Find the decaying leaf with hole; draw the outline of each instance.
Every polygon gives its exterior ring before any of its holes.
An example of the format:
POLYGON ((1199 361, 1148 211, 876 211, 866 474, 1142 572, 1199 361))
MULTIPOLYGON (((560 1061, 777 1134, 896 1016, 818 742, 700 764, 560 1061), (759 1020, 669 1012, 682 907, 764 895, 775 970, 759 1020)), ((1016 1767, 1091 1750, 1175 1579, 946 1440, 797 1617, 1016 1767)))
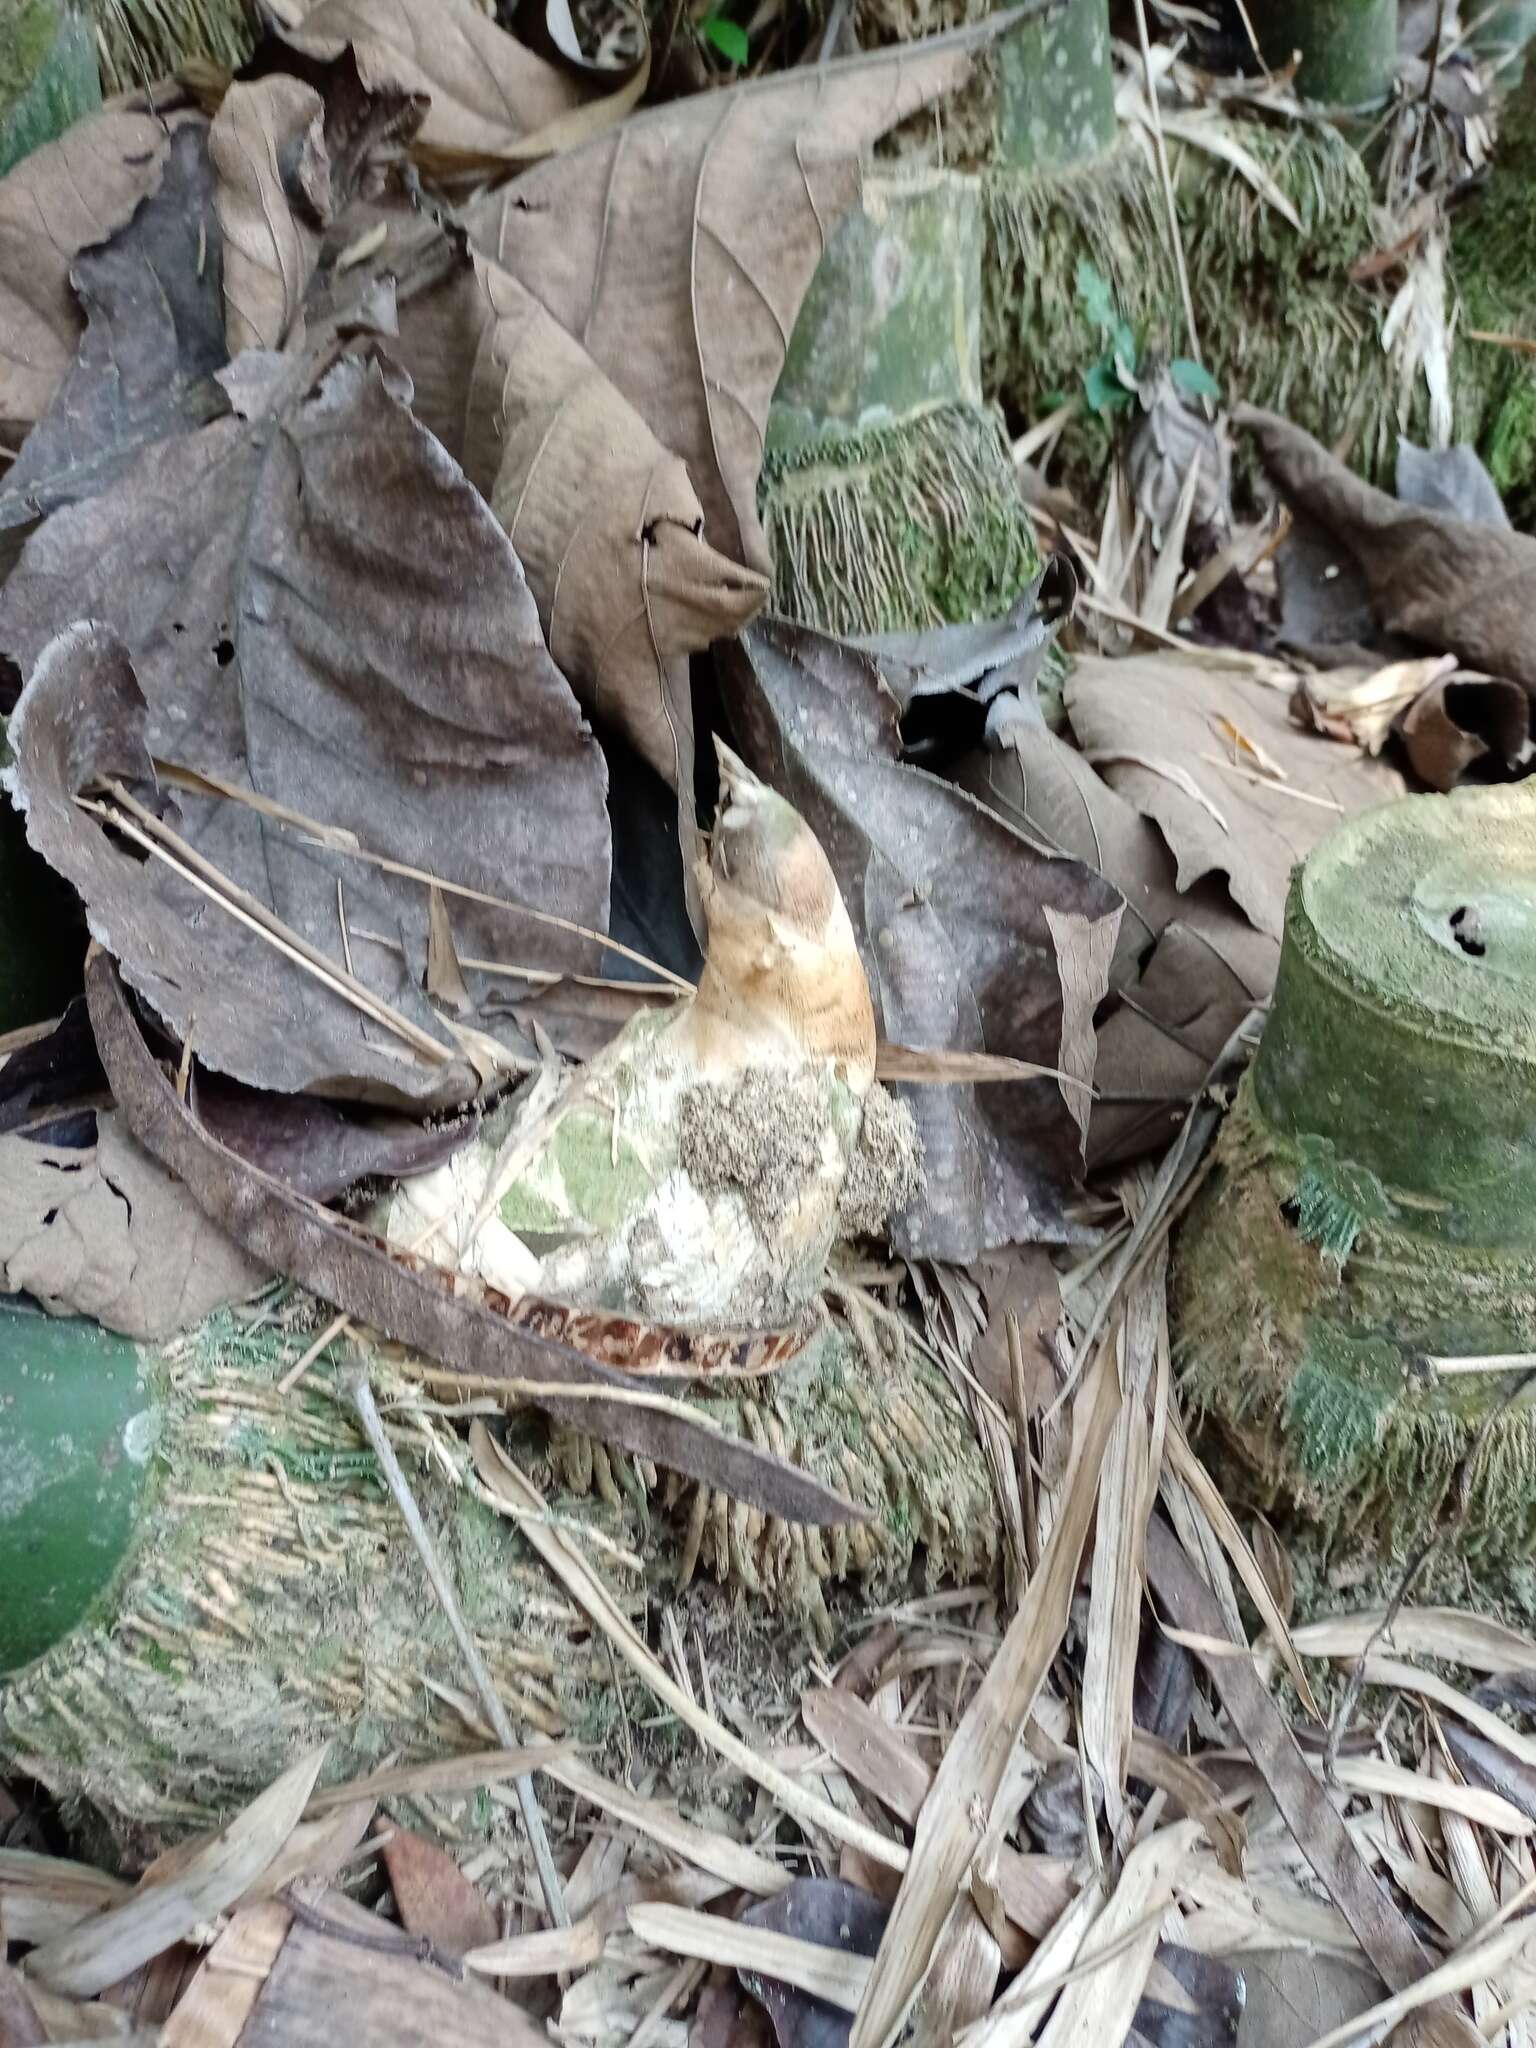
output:
POLYGON ((849 61, 803 69, 674 102, 631 118, 617 134, 567 154, 470 203, 465 219, 476 246, 516 277, 584 348, 661 441, 688 465, 712 544, 764 575, 771 565, 755 502, 768 408, 798 311, 828 236, 860 191, 860 153, 905 115, 964 81, 985 27, 849 61))
MULTIPOLYGON (((118 485, 53 517, 30 541, 0 600, 0 644, 31 679, 14 722, 15 788, 33 841, 83 895, 92 927, 141 992, 208 1066, 259 1086, 436 1105, 466 1099, 477 1083, 422 991, 428 931, 428 888, 316 845, 272 815, 213 795, 183 795, 177 829, 191 848, 332 965, 328 981, 305 970, 159 858, 145 865, 74 804, 74 795, 105 773, 150 791, 154 753, 353 834, 352 844, 595 929, 605 924, 609 861, 604 762, 546 648, 516 556, 488 510, 375 362, 351 358, 313 384, 301 365, 249 351, 225 375, 236 413, 194 434, 148 450, 118 485), (367 1018, 337 987, 348 949, 371 1006, 367 1018), (50 640, 84 615, 102 625, 65 633, 42 662, 50 640)), ((455 916, 463 953, 506 957, 506 915, 466 902, 455 916)), ((539 928, 538 965, 593 970, 595 942, 539 928)))
POLYGON ((1008 1054, 1060 1072, 1067 1078, 935 1087, 901 1085, 923 1141, 928 1190, 893 1222, 893 1239, 908 1254, 967 1261, 989 1245, 1068 1234, 1063 1200, 1080 1175, 1093 1061, 1093 1011, 1106 990, 1121 909, 1121 897, 1103 878, 1075 861, 1046 857, 963 791, 900 763, 894 701, 882 688, 875 659, 843 643, 779 620, 753 627, 725 656, 727 709, 760 773, 794 802, 826 849, 855 926, 883 1037, 901 1045, 1008 1054))

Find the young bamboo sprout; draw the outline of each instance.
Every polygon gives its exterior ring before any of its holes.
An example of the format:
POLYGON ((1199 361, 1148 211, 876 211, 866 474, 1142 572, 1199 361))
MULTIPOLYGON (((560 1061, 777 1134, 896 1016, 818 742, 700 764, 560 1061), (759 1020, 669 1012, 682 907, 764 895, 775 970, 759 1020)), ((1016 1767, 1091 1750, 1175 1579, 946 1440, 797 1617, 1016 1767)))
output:
POLYGON ((816 1293, 830 1246, 839 1235, 874 1233, 919 1184, 919 1146, 910 1115, 875 1086, 875 1016, 850 921, 823 849, 797 812, 717 741, 723 795, 709 859, 697 876, 709 930, 706 963, 697 994, 672 1012, 641 1015, 570 1083, 559 1102, 498 1145, 492 1134, 470 1155, 403 1188, 391 1214, 391 1235, 406 1243, 434 1224, 427 1249, 507 1289, 689 1326, 764 1326, 793 1320, 816 1293), (484 1233, 458 1227, 485 1206, 492 1198, 484 1233))

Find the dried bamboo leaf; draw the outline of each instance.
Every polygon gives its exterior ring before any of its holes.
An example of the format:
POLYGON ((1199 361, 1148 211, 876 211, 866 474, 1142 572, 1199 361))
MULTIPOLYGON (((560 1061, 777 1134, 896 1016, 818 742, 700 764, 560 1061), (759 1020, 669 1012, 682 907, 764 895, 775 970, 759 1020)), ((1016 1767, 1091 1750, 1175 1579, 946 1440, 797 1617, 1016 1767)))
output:
POLYGON ((1145 1780, 1178 1801, 1190 1818, 1199 1819, 1223 1868, 1232 1878, 1240 1878, 1247 1832, 1241 1817, 1223 1806, 1221 1788, 1194 1761, 1175 1752, 1154 1736, 1138 1729, 1133 1732, 1129 1747, 1129 1768, 1131 1775, 1145 1780))
POLYGON ((1415 1693, 1448 1711, 1527 1766, 1536 1767, 1536 1740, 1507 1722, 1440 1677, 1394 1658, 1369 1654, 1364 1660, 1364 1679, 1367 1684, 1389 1686, 1415 1693))
POLYGON ((1082 1692, 1081 1723, 1084 1751, 1102 1786, 1108 1825, 1117 1833, 1124 1810, 1124 1789, 1133 1729, 1133 1690, 1141 1631, 1145 1528, 1157 1495, 1169 1374, 1166 1317, 1167 1242, 1165 1238, 1129 1288, 1115 1338, 1122 1398, 1106 1457, 1099 1493, 1082 1692))
POLYGON ((1408 1987, 1318 2038, 1310 2048, 1343 2048, 1343 2044, 1460 1993, 1495 1975, 1527 1954, 1536 1940, 1536 1915, 1530 1915, 1467 1944, 1441 1966, 1428 1971, 1408 1987))
POLYGON ((1208 1521, 1221 1547, 1232 1563, 1279 1650, 1302 1705, 1315 1721, 1322 1718, 1287 1622, 1242 1530, 1186 1437, 1181 1422, 1174 1417, 1166 1435, 1168 1462, 1208 1521))
POLYGON ((1292 1641, 1299 1654, 1308 1657, 1348 1658, 1362 1655, 1373 1647, 1381 1653, 1433 1656, 1486 1672, 1521 1671, 1536 1673, 1536 1640, 1494 1620, 1448 1608, 1403 1606, 1384 1630, 1385 1608, 1315 1621, 1292 1631, 1292 1641))
POLYGON ((1536 1821, 1495 1792, 1430 1776, 1377 1757, 1339 1757, 1333 1770, 1337 1782, 1348 1789, 1413 1801, 1461 1815, 1503 1836, 1528 1837, 1536 1833, 1536 1821))
POLYGON ((725 1835, 687 1823, 673 1808, 657 1799, 644 1797, 610 1782, 584 1764, 572 1760, 541 1763, 541 1768, 556 1781, 613 1818, 637 1829, 672 1853, 734 1888, 767 1898, 789 1887, 791 1872, 725 1835))
POLYGON ((300 1758, 200 1852, 180 1875, 139 1891, 88 1923, 32 1951, 27 1960, 27 1974, 53 1991, 88 1998, 121 1979, 239 1899, 274 1861, 300 1820, 326 1753, 323 1747, 300 1758))
POLYGON ((948 1749, 917 1821, 912 1856, 851 2035, 850 2048, 884 2048, 895 2039, 923 1984, 979 1838, 987 1832, 1016 1744, 1063 1636, 1098 1493, 1099 1479, 1120 1396, 1111 1348, 1102 1345, 1090 1378, 1078 1397, 1073 1464, 1047 1545, 1015 1615, 948 1749))
POLYGON ((1125 2039, 1152 1966, 1162 1924, 1177 1884, 1190 1862, 1200 1825, 1190 1820, 1162 1828, 1140 1843, 1129 1853, 1114 1891, 1083 1942, 1076 1963, 1080 1969, 1100 1957, 1102 1966, 1067 1986, 1039 2038, 1040 2048, 1103 2048, 1103 2043, 1125 2039))
MULTIPOLYGON (((1258 1678, 1251 1660, 1216 1657, 1206 1662, 1214 1687, 1297 1843, 1385 1983, 1401 1985, 1412 1982, 1426 1966, 1425 1950, 1395 1903, 1373 1878, 1326 1791, 1305 1761, 1291 1731, 1258 1678)), ((1220 1608, 1166 1526, 1155 1517, 1147 1533, 1148 1580, 1161 1608, 1179 1624, 1209 1635, 1221 1634, 1220 1608)))
POLYGON ((308 1820, 361 1800, 375 1801, 471 1792, 505 1779, 563 1763, 574 1755, 575 1744, 565 1741, 451 1757, 428 1763, 389 1767, 315 1793, 304 1810, 308 1820))
POLYGON ((857 2010, 874 1966, 869 1958, 792 1936, 663 1904, 642 1904, 629 1909, 630 1929, 645 1942, 676 1954, 772 1977, 851 2012, 857 2010))
POLYGON ((1053 1925, 1045 1932, 1036 1950, 989 2014, 967 2031, 960 2048, 1026 2048, 1056 1994, 1052 1988, 1074 1965, 1090 1932, 1104 1911, 1105 1899, 1099 1884, 1088 1883, 1062 1908, 1053 1925))
MULTIPOLYGON (((970 30, 866 57, 782 74, 671 103, 631 118, 616 134, 558 159, 471 203, 465 215, 475 244, 514 275, 584 347, 661 440, 688 464, 714 544, 763 574, 772 567, 755 500, 767 413, 802 298, 830 233, 860 192, 859 155, 886 129, 968 76, 978 31, 970 30)), ((981 33, 991 34, 1007 17, 996 16, 981 33)))
POLYGON ((322 232, 332 214, 330 165, 324 141, 324 105, 318 93, 295 78, 277 76, 229 88, 210 130, 207 149, 217 179, 214 203, 222 234, 226 340, 231 356, 246 348, 279 349, 301 330, 302 305, 319 259, 322 232))

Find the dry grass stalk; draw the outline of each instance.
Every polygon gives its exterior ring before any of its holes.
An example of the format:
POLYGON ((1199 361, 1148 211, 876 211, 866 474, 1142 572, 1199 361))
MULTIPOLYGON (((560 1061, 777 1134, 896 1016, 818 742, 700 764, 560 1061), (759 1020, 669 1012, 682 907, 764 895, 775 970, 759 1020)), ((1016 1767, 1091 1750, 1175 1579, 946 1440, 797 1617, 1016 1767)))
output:
MULTIPOLYGON (((499 1742, 506 1751, 516 1747, 510 1721, 486 1664, 465 1623, 452 1584, 445 1573, 378 1412, 365 1374, 357 1373, 348 1385, 352 1402, 433 1589, 471 1673, 479 1698, 499 1742)), ((555 1865, 530 1772, 516 1777, 517 1794, 547 1911, 557 1930, 569 1926, 559 1874, 555 1865)))
POLYGON ((1098 1503, 1081 1710, 1082 1745, 1103 1789, 1106 1819, 1117 1834, 1125 1814, 1125 1781, 1133 1728, 1132 1695, 1141 1630, 1145 1529, 1155 1500, 1162 1459, 1170 1374, 1166 1316, 1166 1246, 1161 1246, 1130 1287, 1115 1339, 1122 1402, 1108 1446, 1098 1503))
POLYGON ((479 1496, 497 1512, 513 1519, 570 1595, 641 1679, 698 1737, 765 1790, 798 1819, 869 1856, 875 1863, 900 1870, 907 1865, 907 1852, 860 1821, 850 1819, 732 1734, 677 1684, 636 1633, 590 1565, 550 1521, 542 1494, 497 1446, 482 1422, 471 1425, 470 1444, 480 1482, 479 1496))

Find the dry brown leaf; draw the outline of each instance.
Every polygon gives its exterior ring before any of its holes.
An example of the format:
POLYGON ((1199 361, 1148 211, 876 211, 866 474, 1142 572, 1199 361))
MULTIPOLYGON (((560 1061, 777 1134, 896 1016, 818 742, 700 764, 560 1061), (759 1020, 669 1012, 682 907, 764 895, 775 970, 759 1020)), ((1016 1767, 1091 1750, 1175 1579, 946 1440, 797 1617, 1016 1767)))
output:
POLYGON ((322 1747, 299 1759, 200 1852, 177 1877, 139 1890, 87 1923, 33 1950, 27 1960, 27 1974, 55 1992, 88 1997, 117 1981, 239 1899, 275 1859, 300 1819, 326 1753, 322 1747))
POLYGON ((852 2035, 850 2048, 884 2048, 895 2039, 921 1988, 978 1843, 988 1833, 1017 1742, 1066 1629, 1083 1550, 1095 1510, 1101 1468, 1120 1399, 1112 1349, 1104 1345, 1078 1397, 1073 1462, 1047 1545, 1009 1627, 948 1747, 917 1821, 912 1854, 852 2035))
POLYGON ((113 1112, 99 1112, 95 1148, 76 1150, 39 1144, 14 1133, 0 1137, 0 1292, 28 1292, 55 1314, 84 1314, 128 1336, 154 1340, 197 1324, 216 1308, 248 1297, 270 1277, 205 1216, 182 1187, 129 1134, 113 1112))
POLYGON ((296 79, 277 75, 252 84, 234 84, 226 94, 209 133, 209 155, 217 180, 214 203, 222 234, 226 340, 231 356, 246 348, 277 349, 302 333, 302 306, 319 258, 322 231, 332 214, 331 176, 324 135, 324 108, 319 93, 296 79))
POLYGON ((768 581, 718 552, 704 536, 704 512, 683 461, 660 442, 587 354, 515 279, 491 263, 476 262, 476 280, 489 311, 478 354, 472 409, 499 419, 503 440, 490 502, 526 569, 552 655, 594 713, 622 731, 674 789, 692 789, 691 707, 685 691, 668 692, 668 676, 678 657, 738 632, 767 601, 768 581))
POLYGON ((1104 2048, 1105 2042, 1124 2041, 1151 1969, 1163 1921, 1177 1885, 1190 1862, 1200 1826, 1188 1820, 1163 1827, 1138 1844, 1127 1857, 1115 1890, 1083 1941, 1075 1968, 1086 1971, 1067 1986, 1039 2038, 1040 2048, 1104 2048), (1088 1969, 1096 1957, 1103 1959, 1098 1970, 1088 1969))
POLYGON ((412 1934, 427 1938, 438 1948, 454 1955, 495 1942, 500 1931, 496 1910, 440 1846, 415 1833, 395 1827, 381 1851, 401 1923, 412 1934))
POLYGON ((799 308, 826 241, 860 190, 860 154, 888 127, 969 75, 976 30, 686 98, 632 117, 615 135, 572 152, 471 203, 465 217, 476 245, 521 281, 629 400, 662 444, 683 458, 704 508, 706 530, 717 548, 764 575, 772 568, 755 501, 767 413, 799 308))
POLYGON ((1107 782, 1160 828, 1176 860, 1176 887, 1182 892, 1209 874, 1223 876, 1234 900, 1260 932, 1279 939, 1291 871, 1345 814, 1404 793, 1404 781, 1395 771, 1300 733, 1288 718, 1285 698, 1235 669, 1225 675, 1168 653, 1113 660, 1081 655, 1065 687, 1065 699, 1074 734, 1089 758, 1097 761, 1107 782), (1282 783, 1266 778, 1212 731, 1212 715, 1225 717, 1280 765, 1287 779, 1282 783))
POLYGON ((141 200, 159 189, 166 133, 163 121, 138 113, 106 112, 73 125, 57 140, 34 150, 0 182, 0 427, 10 437, 40 418, 73 359, 86 320, 68 279, 77 252, 104 239, 126 223, 141 200))
POLYGON ((583 108, 591 90, 566 70, 547 62, 507 33, 472 0, 321 0, 285 42, 321 60, 334 59, 350 41, 364 82, 372 89, 394 84, 430 97, 430 106, 416 139, 431 152, 500 159, 521 139, 583 108))

